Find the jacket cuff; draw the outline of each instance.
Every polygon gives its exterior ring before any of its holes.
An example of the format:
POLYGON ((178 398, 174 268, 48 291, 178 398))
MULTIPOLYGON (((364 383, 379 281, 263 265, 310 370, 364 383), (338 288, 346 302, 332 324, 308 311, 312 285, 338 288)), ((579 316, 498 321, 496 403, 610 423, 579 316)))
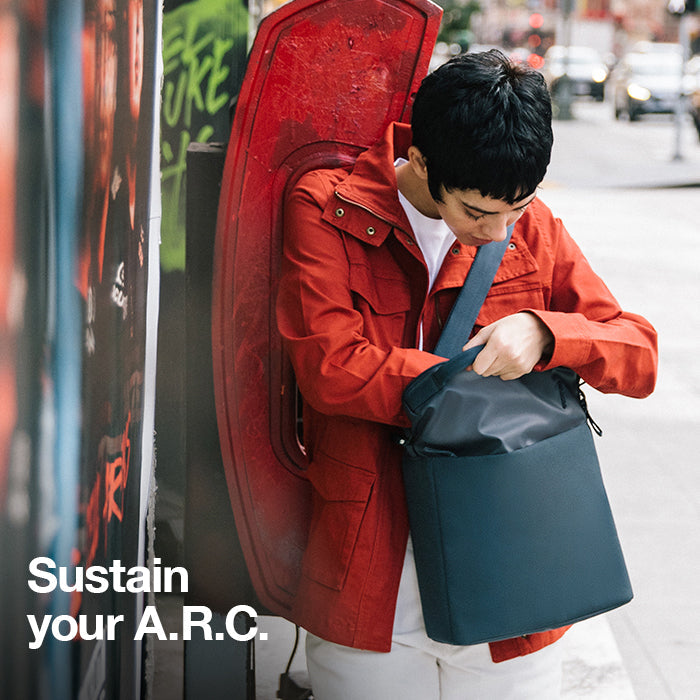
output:
POLYGON ((534 369, 539 372, 561 366, 573 368, 584 365, 588 360, 592 343, 589 334, 586 318, 582 314, 556 312, 531 309, 525 309, 530 313, 534 314, 547 326, 554 338, 554 345, 550 356, 536 365, 534 369))

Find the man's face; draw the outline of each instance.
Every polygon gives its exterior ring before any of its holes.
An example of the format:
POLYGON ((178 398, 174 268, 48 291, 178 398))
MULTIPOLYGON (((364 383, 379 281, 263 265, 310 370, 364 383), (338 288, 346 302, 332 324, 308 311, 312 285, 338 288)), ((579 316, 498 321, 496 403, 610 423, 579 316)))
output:
POLYGON ((494 241, 505 240, 507 227, 514 223, 524 212, 531 201, 535 199, 536 193, 511 204, 502 200, 482 196, 478 190, 454 190, 448 191, 442 188, 442 202, 434 201, 440 216, 461 243, 470 246, 481 245, 494 241))

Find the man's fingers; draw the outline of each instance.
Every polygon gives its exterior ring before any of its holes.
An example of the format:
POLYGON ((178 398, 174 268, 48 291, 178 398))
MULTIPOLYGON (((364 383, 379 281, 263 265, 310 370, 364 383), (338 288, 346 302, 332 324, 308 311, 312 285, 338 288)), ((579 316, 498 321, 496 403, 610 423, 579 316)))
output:
POLYGON ((466 350, 481 345, 486 345, 488 342, 495 328, 493 324, 480 329, 461 349, 466 350))
POLYGON ((465 349, 480 344, 485 345, 484 349, 478 354, 472 366, 473 371, 482 376, 499 376, 505 379, 514 379, 531 372, 539 360, 551 334, 536 317, 528 313, 520 313, 505 317, 483 328, 466 344, 465 349))
POLYGON ((496 365, 498 358, 489 348, 488 344, 476 357, 472 366, 473 371, 482 376, 490 376, 497 373, 497 366, 496 365))

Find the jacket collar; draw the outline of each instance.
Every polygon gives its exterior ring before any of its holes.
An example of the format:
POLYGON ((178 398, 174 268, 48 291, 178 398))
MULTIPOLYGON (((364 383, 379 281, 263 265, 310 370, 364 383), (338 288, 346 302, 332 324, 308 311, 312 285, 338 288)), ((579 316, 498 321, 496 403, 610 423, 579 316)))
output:
POLYGON ((409 125, 394 122, 390 124, 381 140, 359 156, 351 172, 335 189, 335 196, 327 203, 323 218, 373 245, 381 245, 394 226, 412 234, 411 228, 399 199, 394 163, 398 157, 406 158, 408 149, 411 144, 411 131, 409 125))

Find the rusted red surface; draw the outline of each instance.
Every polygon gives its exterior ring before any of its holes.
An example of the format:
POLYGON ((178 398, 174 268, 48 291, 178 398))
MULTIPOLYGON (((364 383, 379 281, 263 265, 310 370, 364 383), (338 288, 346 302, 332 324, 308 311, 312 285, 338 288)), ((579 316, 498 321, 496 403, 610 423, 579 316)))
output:
POLYGON ((233 512, 250 575, 260 600, 273 612, 284 615, 289 611, 305 541, 310 492, 304 474, 305 458, 296 435, 296 392, 292 370, 284 357, 275 323, 274 307, 282 243, 282 204, 286 190, 307 170, 352 162, 360 151, 376 141, 390 122, 408 118, 411 98, 426 73, 440 20, 441 9, 427 0, 295 0, 266 18, 259 29, 238 101, 227 154, 218 216, 213 285, 213 360, 219 436, 233 512))

